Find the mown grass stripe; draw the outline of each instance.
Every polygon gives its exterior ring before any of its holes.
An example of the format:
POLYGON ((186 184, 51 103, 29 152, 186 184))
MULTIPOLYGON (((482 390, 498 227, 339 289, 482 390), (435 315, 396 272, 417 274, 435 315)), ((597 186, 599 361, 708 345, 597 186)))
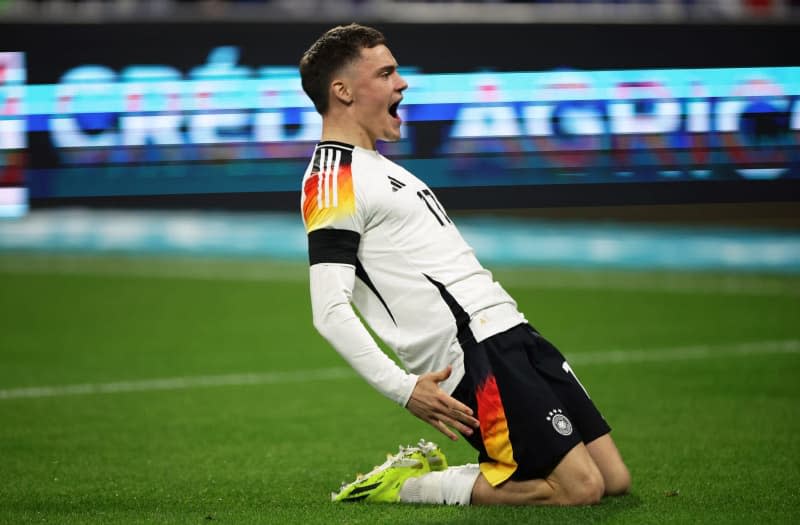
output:
POLYGON ((800 353, 800 340, 778 340, 772 341, 745 342, 736 344, 714 345, 697 345, 644 350, 618 350, 578 353, 568 356, 570 363, 583 365, 645 362, 663 362, 694 359, 704 359, 708 358, 772 354, 795 354, 800 353))
MULTIPOLYGON (((309 269, 303 262, 250 258, 219 259, 198 257, 110 256, 92 256, 65 253, 55 254, 0 254, 0 273, 12 274, 117 276, 126 277, 234 281, 262 281, 307 282, 309 269)), ((498 281, 507 288, 531 289, 601 290, 642 292, 661 292, 687 294, 702 293, 739 295, 800 297, 800 276, 793 274, 769 274, 662 271, 628 271, 600 269, 591 270, 571 268, 557 269, 548 267, 528 268, 499 267, 493 271, 498 281)))
MULTIPOLYGON (((90 383, 56 386, 29 387, 0 390, 0 400, 31 398, 60 397, 78 395, 130 392, 163 391, 222 386, 264 385, 308 382, 343 379, 355 377, 355 373, 348 367, 332 367, 320 369, 259 373, 181 377, 102 383, 90 383)), ((616 350, 578 353, 568 356, 569 363, 583 365, 678 361, 683 360, 773 354, 800 354, 800 340, 775 340, 723 345, 701 345, 643 350, 616 350)))

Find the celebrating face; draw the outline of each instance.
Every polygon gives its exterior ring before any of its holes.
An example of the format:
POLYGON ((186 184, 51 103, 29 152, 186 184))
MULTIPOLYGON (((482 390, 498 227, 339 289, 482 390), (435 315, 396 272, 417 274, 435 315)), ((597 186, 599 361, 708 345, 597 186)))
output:
POLYGON ((403 97, 402 92, 409 86, 397 71, 397 63, 389 49, 384 44, 362 49, 359 59, 354 61, 344 69, 339 86, 334 83, 334 93, 348 102, 347 111, 360 136, 373 148, 376 140, 395 141, 400 139, 400 127, 402 122, 398 114, 398 107, 403 97))

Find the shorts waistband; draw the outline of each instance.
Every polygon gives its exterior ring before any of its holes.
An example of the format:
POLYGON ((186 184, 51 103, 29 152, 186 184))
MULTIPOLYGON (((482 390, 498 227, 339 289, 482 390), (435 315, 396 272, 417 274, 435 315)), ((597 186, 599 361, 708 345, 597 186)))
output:
POLYGON ((470 320, 469 327, 475 339, 478 343, 492 336, 510 329, 522 323, 527 322, 523 314, 519 312, 514 304, 508 303, 502 303, 479 311, 470 320))

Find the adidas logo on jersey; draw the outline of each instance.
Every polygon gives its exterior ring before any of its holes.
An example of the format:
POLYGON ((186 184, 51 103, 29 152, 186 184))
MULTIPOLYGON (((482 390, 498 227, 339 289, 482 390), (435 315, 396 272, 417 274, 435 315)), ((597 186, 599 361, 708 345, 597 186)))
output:
POLYGON ((392 189, 393 192, 396 192, 406 186, 406 184, 396 179, 391 176, 387 176, 390 182, 392 189))

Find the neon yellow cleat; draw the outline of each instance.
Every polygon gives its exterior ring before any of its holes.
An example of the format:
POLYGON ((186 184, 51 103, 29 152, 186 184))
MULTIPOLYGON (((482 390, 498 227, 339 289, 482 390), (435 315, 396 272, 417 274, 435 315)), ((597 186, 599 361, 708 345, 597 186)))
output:
POLYGON ((442 450, 435 443, 421 439, 420 440, 416 448, 420 449, 427 459, 429 465, 430 471, 441 471, 447 469, 448 465, 446 458, 442 450))
POLYGON ((398 502, 400 490, 407 479, 430 472, 428 461, 422 450, 417 447, 400 447, 398 454, 389 456, 383 464, 374 468, 371 472, 358 476, 356 480, 350 483, 343 484, 339 491, 331 494, 332 502, 352 502, 356 501, 379 502, 398 502))

